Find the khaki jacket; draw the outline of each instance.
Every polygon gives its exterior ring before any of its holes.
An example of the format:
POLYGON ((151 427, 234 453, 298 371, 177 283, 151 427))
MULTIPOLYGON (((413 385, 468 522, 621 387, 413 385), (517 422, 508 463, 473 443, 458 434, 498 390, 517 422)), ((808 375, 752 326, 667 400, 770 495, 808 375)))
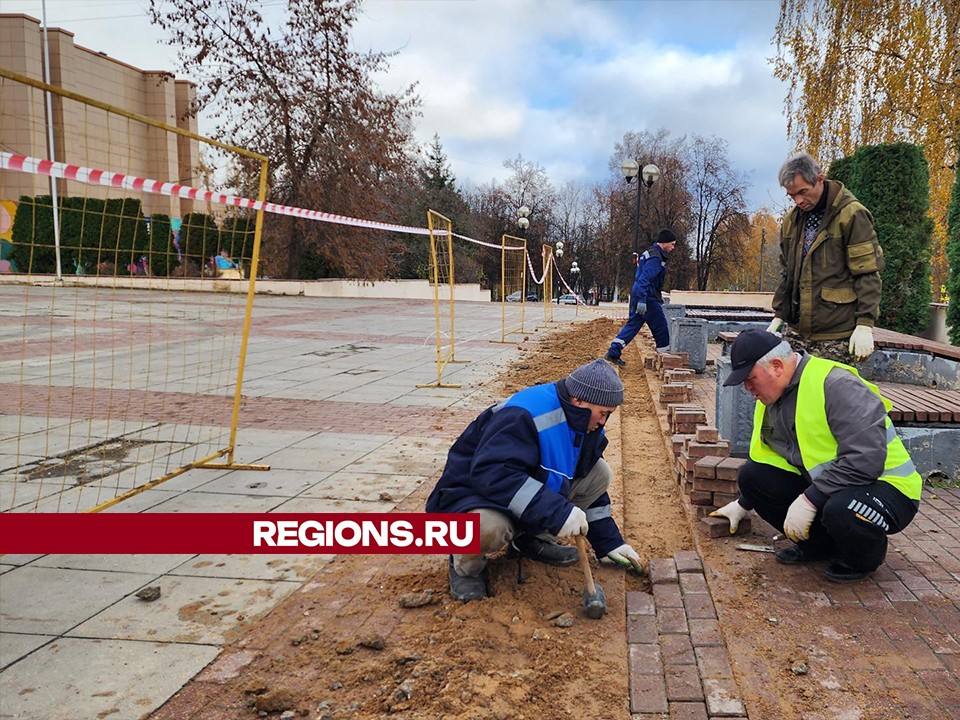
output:
POLYGON ((880 272, 884 266, 883 253, 879 245, 870 212, 840 182, 826 181, 827 207, 818 233, 806 258, 802 258, 805 214, 795 207, 784 217, 780 237, 780 256, 782 276, 773 300, 774 312, 806 337, 815 340, 843 339, 849 337, 857 325, 874 326, 878 317, 882 286, 880 272))

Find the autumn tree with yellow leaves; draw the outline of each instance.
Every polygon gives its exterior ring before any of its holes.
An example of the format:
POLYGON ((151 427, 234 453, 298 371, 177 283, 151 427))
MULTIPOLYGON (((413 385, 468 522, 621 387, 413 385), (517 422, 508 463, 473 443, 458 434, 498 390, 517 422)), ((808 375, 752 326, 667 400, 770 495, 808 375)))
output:
POLYGON ((932 278, 935 289, 946 282, 947 264, 944 250, 948 212, 960 141, 960 3, 950 0, 781 0, 781 11, 776 30, 777 57, 772 60, 776 76, 790 84, 785 104, 789 135, 824 164, 854 153, 859 146, 906 141, 921 145, 929 165, 931 213, 935 224, 932 278))

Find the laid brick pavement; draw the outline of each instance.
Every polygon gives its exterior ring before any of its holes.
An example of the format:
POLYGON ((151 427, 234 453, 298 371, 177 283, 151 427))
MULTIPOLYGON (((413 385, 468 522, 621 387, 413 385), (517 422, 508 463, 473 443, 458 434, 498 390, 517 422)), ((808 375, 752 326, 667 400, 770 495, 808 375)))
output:
MULTIPOLYGON (((775 564, 770 556, 763 568, 768 581, 755 599, 785 615, 819 609, 821 622, 829 625, 842 654, 830 668, 833 683, 861 682, 860 691, 891 699, 904 718, 960 718, 960 488, 925 488, 917 518, 904 532, 890 537, 887 561, 864 581, 844 586, 825 581, 822 564, 786 567, 775 564)), ((694 552, 651 561, 652 596, 631 593, 627 604, 628 626, 637 625, 633 633, 629 633, 630 707, 634 719, 747 717, 750 704, 743 701, 723 638, 724 607, 718 616, 701 566, 702 556, 694 552), (685 648, 688 640, 694 651, 695 666, 685 648), (656 618, 656 643, 648 618, 656 618)), ((693 402, 704 408, 709 423, 715 420, 715 375, 709 370, 693 379, 693 402)), ((734 581, 730 566, 710 567, 715 587, 734 581)), ((755 534, 770 536, 775 531, 760 520, 755 534)), ((654 372, 646 372, 655 397, 660 384, 654 372)), ((670 440, 664 410, 660 418, 668 449, 670 440)))

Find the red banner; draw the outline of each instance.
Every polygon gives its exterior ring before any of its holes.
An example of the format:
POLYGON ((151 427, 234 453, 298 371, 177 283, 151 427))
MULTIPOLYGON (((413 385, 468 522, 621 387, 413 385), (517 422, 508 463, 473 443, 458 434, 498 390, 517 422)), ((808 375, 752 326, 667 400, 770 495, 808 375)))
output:
POLYGON ((102 513, 98 514, 0 513, 0 554, 260 554, 318 553, 323 554, 475 554, 480 552, 479 519, 478 514, 376 513, 263 514, 199 513, 102 513))

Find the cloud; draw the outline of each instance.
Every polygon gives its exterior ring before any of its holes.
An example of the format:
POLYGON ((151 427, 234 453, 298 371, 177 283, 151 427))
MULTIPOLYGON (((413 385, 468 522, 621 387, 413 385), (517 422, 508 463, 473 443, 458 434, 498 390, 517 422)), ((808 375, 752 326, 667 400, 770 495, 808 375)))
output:
MULTIPOLYGON (((502 162, 519 154, 545 167, 557 187, 570 180, 593 182, 609 178, 608 164, 615 145, 629 131, 668 129, 674 138, 692 133, 727 140, 731 159, 739 171, 750 173, 754 185, 748 196, 750 206, 769 205, 783 197, 774 176, 790 149, 782 110, 786 87, 774 78, 766 59, 776 53, 771 43, 780 6, 769 0, 415 0, 365 0, 354 34, 356 49, 394 52, 388 71, 375 79, 384 90, 397 91, 415 83, 422 102, 416 133, 424 143, 438 133, 459 181, 476 185, 507 175, 502 162)), ((91 6, 78 14, 75 1, 48 0, 48 16, 76 34, 76 42, 145 69, 172 68, 172 49, 158 42, 160 34, 143 14, 142 0, 110 3, 102 12, 91 6), (101 16, 126 16, 122 20, 92 19, 101 16)), ((3 11, 39 14, 39 0, 3 0, 3 11)), ((283 3, 268 3, 264 12, 280 13, 283 3)))

